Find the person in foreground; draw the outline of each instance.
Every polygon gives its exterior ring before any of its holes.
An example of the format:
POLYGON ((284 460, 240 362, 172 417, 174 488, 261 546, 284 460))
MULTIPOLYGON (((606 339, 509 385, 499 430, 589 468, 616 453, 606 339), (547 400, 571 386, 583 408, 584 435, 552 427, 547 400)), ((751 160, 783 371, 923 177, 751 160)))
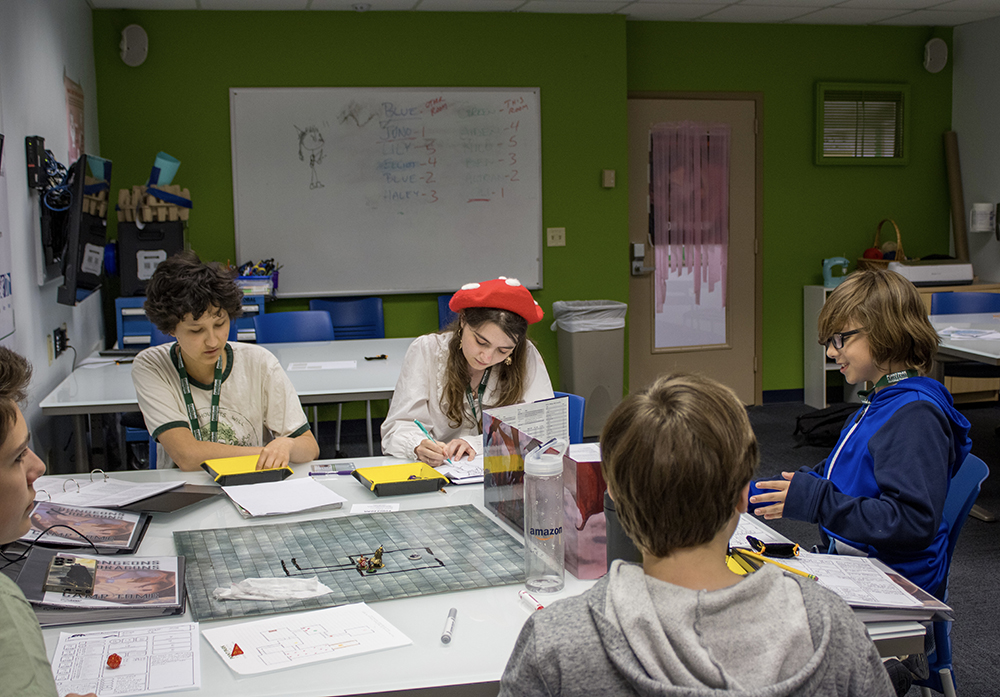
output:
POLYGON ((744 407, 730 389, 701 376, 677 374, 661 377, 648 388, 625 399, 610 416, 602 432, 602 470, 623 528, 642 553, 642 565, 615 560, 606 576, 584 594, 556 602, 533 615, 524 626, 501 680, 500 695, 697 695, 727 693, 751 696, 876 696, 893 694, 885 669, 864 628, 844 601, 812 580, 787 574, 770 564, 745 577, 730 571, 726 562, 728 543, 747 504, 749 483, 760 456, 744 407))
MULTIPOLYGON (((29 517, 34 504, 33 482, 45 472, 45 465, 29 447, 30 437, 27 425, 18 404, 24 400, 31 373, 30 364, 20 355, 4 347, 0 347, 0 544, 8 544, 26 534, 31 527, 29 517)), ((28 697, 56 697, 57 692, 38 621, 21 590, 6 574, 0 573, 0 674, 2 678, 0 693, 28 697)), ((81 697, 74 693, 66 697, 81 697)), ((95 697, 93 692, 84 697, 95 697)))
POLYGON ((813 468, 782 473, 782 480, 756 482, 761 492, 750 499, 761 506, 754 512, 768 519, 786 517, 819 524, 823 540, 832 552, 876 557, 936 597, 942 598, 947 578, 948 525, 942 516, 950 482, 971 449, 969 421, 954 408, 951 396, 939 381, 918 375, 930 371, 938 340, 915 286, 899 274, 885 270, 862 270, 851 274, 830 295, 821 312, 818 324, 820 343, 827 347, 827 356, 836 361, 849 384, 874 383, 862 408, 849 418, 831 455, 813 468))
POLYGON ((527 326, 542 320, 543 312, 527 290, 515 279, 501 278, 466 285, 452 296, 449 306, 459 317, 442 332, 418 337, 407 350, 386 419, 381 428, 383 453, 403 458, 415 458, 437 467, 450 458, 472 457, 482 450, 482 409, 553 398, 552 387, 540 354, 527 337, 527 326), (422 432, 417 421, 430 433, 431 438, 422 432))
POLYGON ((143 418, 153 438, 157 439, 165 453, 158 454, 157 468, 165 468, 175 464, 182 470, 197 470, 206 459, 259 454, 257 469, 275 468, 316 459, 319 449, 293 386, 274 355, 258 345, 227 341, 231 319, 241 314, 243 294, 235 284, 232 274, 213 264, 203 264, 193 252, 183 252, 160 262, 147 285, 146 315, 159 330, 176 338, 176 342, 151 347, 137 354, 131 372, 143 418))

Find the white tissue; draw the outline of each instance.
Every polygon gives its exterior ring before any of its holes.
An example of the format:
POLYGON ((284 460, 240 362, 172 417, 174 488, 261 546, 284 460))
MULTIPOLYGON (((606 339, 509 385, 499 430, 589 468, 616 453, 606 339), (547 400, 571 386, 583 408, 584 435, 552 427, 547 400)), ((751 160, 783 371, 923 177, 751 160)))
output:
POLYGON ((324 595, 333 591, 330 588, 319 582, 316 576, 309 578, 249 578, 239 583, 231 584, 230 588, 216 588, 213 592, 213 597, 222 600, 280 600, 309 598, 324 595))

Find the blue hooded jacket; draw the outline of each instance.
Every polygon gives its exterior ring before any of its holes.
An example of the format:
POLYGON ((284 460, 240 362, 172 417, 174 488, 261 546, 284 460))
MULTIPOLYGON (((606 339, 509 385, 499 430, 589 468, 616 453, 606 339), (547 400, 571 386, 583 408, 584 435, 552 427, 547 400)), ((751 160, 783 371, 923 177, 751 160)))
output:
POLYGON ((872 395, 871 402, 849 418, 831 455, 814 468, 804 468, 792 479, 785 501, 783 516, 819 524, 826 538, 836 539, 879 559, 931 593, 941 593, 946 579, 948 523, 942 517, 950 481, 971 449, 968 420, 954 408, 951 396, 939 382, 925 377, 911 377, 884 388, 872 395))

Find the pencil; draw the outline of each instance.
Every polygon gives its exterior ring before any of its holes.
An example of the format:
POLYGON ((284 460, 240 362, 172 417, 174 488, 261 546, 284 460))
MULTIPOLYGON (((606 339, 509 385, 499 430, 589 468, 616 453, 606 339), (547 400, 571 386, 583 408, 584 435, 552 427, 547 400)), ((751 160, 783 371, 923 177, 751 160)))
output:
POLYGON ((743 549, 735 549, 739 554, 744 555, 757 560, 773 564, 786 571, 801 576, 817 581, 820 579, 816 576, 794 568, 755 552, 743 549))

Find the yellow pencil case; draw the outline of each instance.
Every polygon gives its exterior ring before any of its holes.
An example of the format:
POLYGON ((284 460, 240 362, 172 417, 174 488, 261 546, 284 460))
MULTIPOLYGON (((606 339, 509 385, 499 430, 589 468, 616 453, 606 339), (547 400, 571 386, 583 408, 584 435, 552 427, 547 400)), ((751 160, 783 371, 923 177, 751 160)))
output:
POLYGON ((362 468, 354 471, 353 476, 377 496, 387 496, 436 491, 450 482, 447 478, 422 461, 402 464, 362 468))
POLYGON ((259 470, 255 467, 260 456, 254 455, 209 459, 202 463, 201 467, 206 470, 216 483, 226 486, 282 481, 294 472, 288 467, 259 470))

